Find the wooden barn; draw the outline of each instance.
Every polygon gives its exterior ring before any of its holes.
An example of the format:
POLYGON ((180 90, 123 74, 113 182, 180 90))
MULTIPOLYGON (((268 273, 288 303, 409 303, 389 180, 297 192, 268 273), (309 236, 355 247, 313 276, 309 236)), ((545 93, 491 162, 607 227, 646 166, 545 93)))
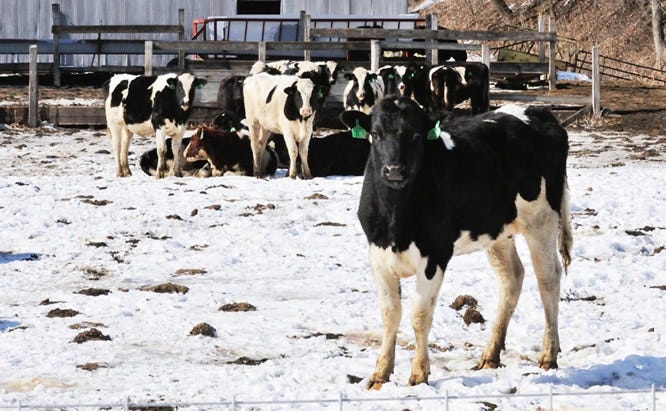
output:
MULTIPOLYGON (((0 63, 27 63, 28 43, 39 44, 39 62, 51 62, 53 57, 49 53, 53 38, 52 25, 174 25, 183 23, 184 30, 183 34, 173 33, 80 33, 60 35, 60 41, 88 39, 123 39, 168 40, 191 39, 195 21, 205 20, 211 17, 239 18, 245 16, 272 18, 297 18, 302 10, 312 16, 336 18, 374 16, 378 15, 395 17, 408 14, 408 0, 112 0, 3 0, 3 21, 0 27, 0 63), (180 23, 178 9, 184 10, 184 19, 180 23)), ((83 67, 96 65, 109 66, 143 66, 143 56, 139 54, 102 53, 98 54, 77 54, 61 55, 60 60, 61 65, 83 67)), ((165 65, 173 56, 156 56, 154 64, 165 65)))

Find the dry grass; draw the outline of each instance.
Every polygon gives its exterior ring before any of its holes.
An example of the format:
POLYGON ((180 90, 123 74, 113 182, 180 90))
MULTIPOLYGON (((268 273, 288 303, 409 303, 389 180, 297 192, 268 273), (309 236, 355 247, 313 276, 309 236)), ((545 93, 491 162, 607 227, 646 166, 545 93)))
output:
POLYGON ((492 30, 512 28, 536 30, 539 14, 552 15, 555 19, 558 36, 564 40, 558 43, 560 59, 578 48, 589 51, 596 45, 600 47, 600 54, 651 67, 655 65, 650 22, 649 8, 640 0, 572 0, 528 1, 522 2, 507 0, 507 4, 512 4, 513 17, 509 20, 503 18, 487 0, 444 0, 423 11, 424 14, 433 13, 437 15, 440 24, 450 29, 463 30, 492 30))

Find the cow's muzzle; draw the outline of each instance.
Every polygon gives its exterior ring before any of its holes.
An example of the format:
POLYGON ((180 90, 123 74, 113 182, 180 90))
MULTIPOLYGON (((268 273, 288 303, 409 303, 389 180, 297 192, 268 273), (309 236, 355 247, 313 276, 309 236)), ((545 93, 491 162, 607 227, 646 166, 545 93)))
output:
POLYGON ((403 172, 404 171, 404 167, 400 165, 383 165, 381 172, 384 179, 390 182, 394 182, 397 183, 402 182, 406 179, 403 172))
POLYGON ((312 109, 308 107, 302 107, 300 110, 300 115, 303 117, 307 117, 312 115, 312 109))

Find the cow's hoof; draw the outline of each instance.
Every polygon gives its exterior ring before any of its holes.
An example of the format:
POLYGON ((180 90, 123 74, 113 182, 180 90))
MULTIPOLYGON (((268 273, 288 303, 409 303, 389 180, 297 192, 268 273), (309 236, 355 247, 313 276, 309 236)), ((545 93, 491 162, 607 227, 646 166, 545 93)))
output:
POLYGON ((409 379, 408 384, 409 386, 413 386, 418 385, 424 383, 424 384, 428 384, 428 380, 427 376, 423 375, 416 375, 412 374, 409 379))
POLYGON ((557 361, 556 359, 552 360, 546 360, 542 358, 538 361, 538 366, 544 370, 557 369, 558 367, 557 361))
POLYGON ((476 363, 478 364, 471 369, 473 370, 492 369, 496 369, 502 367, 502 364, 498 361, 500 360, 494 361, 496 360, 487 360, 483 359, 476 363))
POLYGON ((378 380, 373 379, 375 378, 370 378, 370 379, 365 387, 369 390, 375 390, 377 391, 381 389, 383 385, 384 381, 380 379, 378 380))

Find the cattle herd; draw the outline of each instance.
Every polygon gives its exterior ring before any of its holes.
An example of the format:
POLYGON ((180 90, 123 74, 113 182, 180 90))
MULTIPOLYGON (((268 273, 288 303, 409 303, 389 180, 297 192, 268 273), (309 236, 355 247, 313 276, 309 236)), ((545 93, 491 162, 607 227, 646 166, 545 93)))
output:
POLYGON ((378 390, 394 370, 396 337, 401 316, 400 278, 417 276, 411 319, 416 338, 409 385, 427 383, 429 374, 428 341, 436 299, 450 258, 483 249, 499 280, 500 295, 496 320, 477 368, 500 367, 500 353, 504 348, 507 328, 521 291, 525 271, 515 247, 515 235, 521 234, 526 238, 544 307, 545 327, 539 365, 543 369, 556 368, 560 346, 558 328, 559 283, 561 274, 571 261, 570 252, 572 245, 566 173, 568 134, 549 110, 508 105, 489 112, 487 67, 480 63, 460 63, 431 67, 422 63, 383 67, 373 72, 359 66, 345 72, 344 109, 339 117, 346 129, 313 138, 316 119, 341 71, 335 62, 279 62, 256 62, 248 76, 232 76, 221 82, 217 101, 222 112, 210 126, 199 126, 190 138, 182 139, 196 88, 205 82, 189 74, 170 74, 154 77, 119 75, 112 77, 108 85, 105 109, 118 176, 128 176, 127 152, 131 134, 157 134, 157 148, 141 155, 141 169, 159 178, 164 177, 170 160, 171 174, 222 175, 228 172, 259 177, 275 173, 279 166, 289 167, 287 176, 307 178, 331 175, 364 175, 357 217, 369 243, 370 264, 376 282, 383 325, 383 339, 375 369, 367 385, 378 390), (469 98, 472 116, 451 112, 458 103, 469 98))

